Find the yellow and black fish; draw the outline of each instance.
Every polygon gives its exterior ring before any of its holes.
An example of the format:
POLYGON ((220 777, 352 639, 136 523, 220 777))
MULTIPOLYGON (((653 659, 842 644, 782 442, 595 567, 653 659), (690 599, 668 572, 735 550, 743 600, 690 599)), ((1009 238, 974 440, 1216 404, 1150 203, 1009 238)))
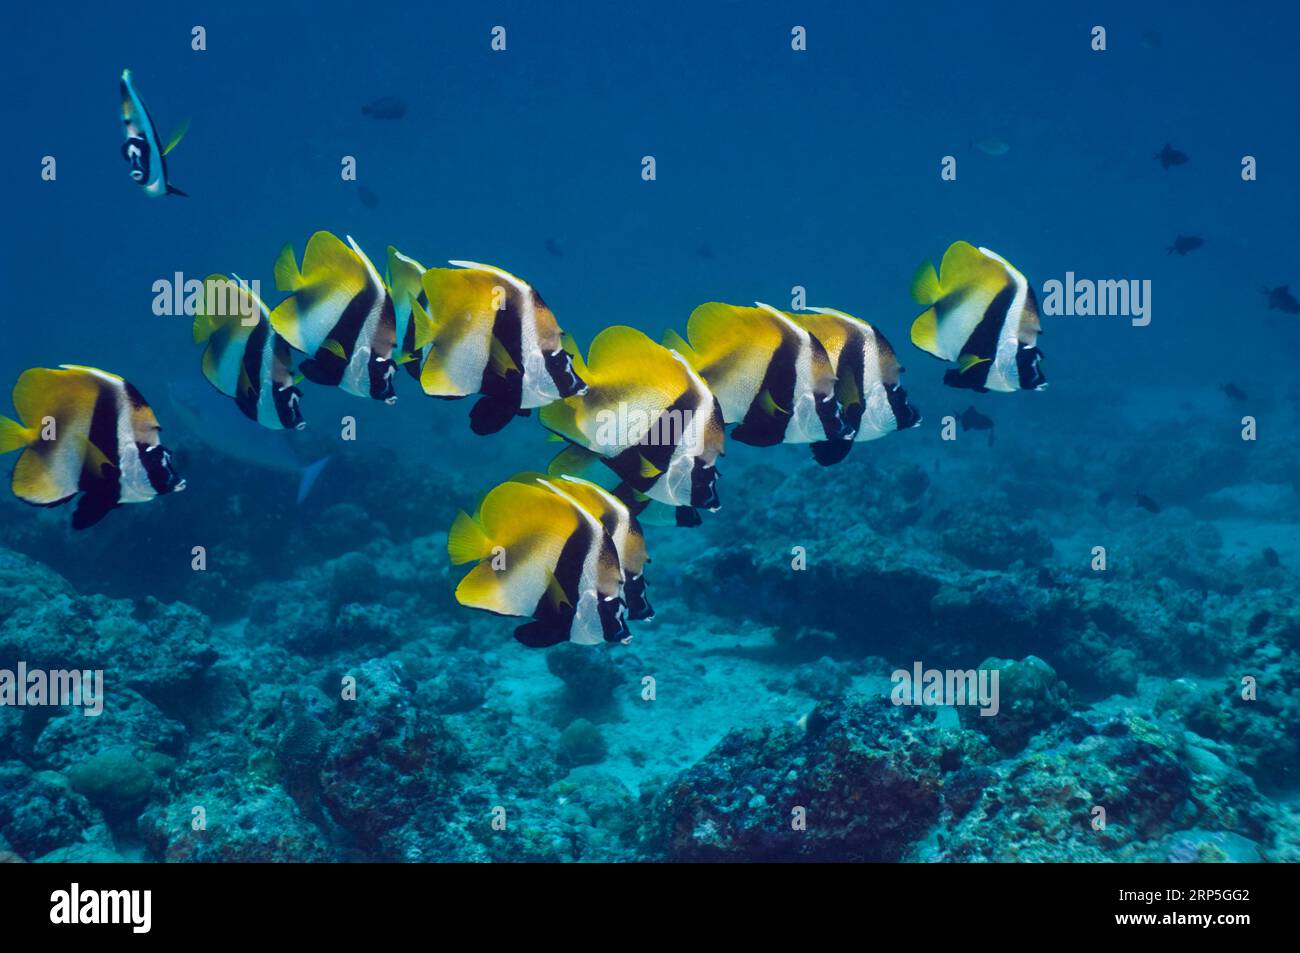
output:
MULTIPOLYGON (((910 403, 900 383, 901 367, 892 346, 880 332, 867 322, 841 311, 827 308, 811 308, 804 312, 786 313, 789 317, 813 336, 824 347, 836 377, 836 395, 842 407, 846 424, 856 432, 854 440, 860 442, 873 440, 892 432, 918 426, 922 418, 910 403)), ((813 442, 813 456, 824 466, 844 458, 852 445, 848 440, 813 442)))
POLYGON ((512 481, 536 484, 560 492, 584 508, 599 521, 614 543, 622 571, 622 596, 627 607, 629 621, 643 621, 653 618, 654 612, 648 600, 644 568, 648 560, 644 534, 640 524, 627 505, 612 493, 596 483, 573 476, 524 473, 512 477, 512 481))
POLYGON ((552 461, 550 473, 578 473, 597 458, 623 481, 614 493, 638 513, 652 500, 676 509, 675 518, 680 525, 697 525, 700 519, 694 508, 718 509, 716 460, 722 453, 725 438, 721 408, 707 385, 685 360, 632 327, 617 326, 604 329, 592 342, 585 364, 575 353, 576 370, 587 385, 586 391, 541 409, 540 420, 546 428, 575 444, 552 461))
POLYGON ((24 371, 14 387, 13 400, 19 421, 0 416, 0 454, 22 449, 12 475, 12 490, 17 497, 36 506, 62 505, 81 492, 72 520, 73 529, 84 529, 97 523, 110 510, 125 503, 137 503, 186 488, 173 467, 170 451, 159 443, 160 426, 151 408, 137 389, 117 375, 87 367, 64 365, 57 369, 35 368, 24 371))
MULTIPOLYGON (((273 329, 298 350, 311 356, 299 365, 300 373, 310 381, 390 403, 397 401, 393 379, 398 362, 405 357, 398 352, 397 325, 394 298, 373 265, 350 236, 346 245, 331 233, 321 231, 310 236, 300 271, 291 245, 285 246, 275 264, 276 287, 292 294, 269 314, 273 329)), ((422 308, 413 300, 414 342, 418 347, 428 342, 432 329, 422 308)))
POLYGON ((120 80, 120 94, 124 132, 123 157, 129 164, 131 178, 151 197, 174 195, 185 197, 187 194, 169 183, 165 157, 180 141, 188 128, 188 120, 181 124, 164 146, 161 142, 151 116, 135 89, 131 71, 124 68, 120 80))
POLYGON ((498 432, 515 416, 582 392, 585 386, 562 345, 562 333, 552 312, 530 284, 500 269, 472 262, 452 261, 453 268, 431 268, 424 273, 422 281, 434 327, 432 344, 424 361, 420 381, 426 394, 449 399, 482 394, 470 413, 471 427, 477 435, 498 432))
POLYGON ((267 307, 253 289, 239 279, 217 274, 205 279, 203 297, 196 312, 193 327, 194 342, 206 345, 202 358, 202 373, 218 391, 234 399, 237 407, 250 419, 269 429, 302 429, 305 425, 301 409, 302 393, 296 385, 290 346, 271 326, 267 307))
POLYGON ((621 596, 622 574, 617 547, 598 519, 556 485, 544 486, 534 482, 507 481, 487 493, 474 516, 459 512, 448 534, 448 551, 452 564, 478 563, 458 584, 455 597, 460 604, 507 616, 530 617, 534 620, 515 629, 518 641, 531 647, 543 647, 569 641, 588 645, 631 638, 625 622, 626 608, 621 596))
POLYGON ((763 303, 748 308, 710 301, 696 308, 689 318, 687 330, 689 343, 670 331, 664 342, 684 354, 718 398, 726 424, 738 424, 729 434, 741 442, 757 446, 830 441, 851 441, 855 434, 843 417, 842 407, 835 395, 835 376, 830 359, 821 343, 784 313, 763 303))
POLYGON ((956 362, 958 367, 945 372, 944 383, 954 387, 985 391, 1043 390, 1047 385, 1040 364, 1043 356, 1036 343, 1041 330, 1036 295, 1023 274, 995 252, 959 241, 948 247, 937 275, 932 263, 924 263, 913 282, 913 296, 928 309, 915 319, 910 333, 915 346, 945 361, 956 362))

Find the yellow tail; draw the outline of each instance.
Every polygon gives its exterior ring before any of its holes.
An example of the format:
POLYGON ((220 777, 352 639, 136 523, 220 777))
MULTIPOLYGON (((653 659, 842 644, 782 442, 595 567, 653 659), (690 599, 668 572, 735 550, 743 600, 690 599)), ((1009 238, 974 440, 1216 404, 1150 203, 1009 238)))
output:
POLYGON ((478 523, 462 510, 456 517, 448 534, 448 553, 452 563, 458 565, 481 560, 491 553, 492 549, 491 541, 478 523))
POLYGON ((6 454, 26 447, 33 443, 37 435, 35 430, 23 426, 18 422, 7 417, 0 416, 0 454, 6 454))

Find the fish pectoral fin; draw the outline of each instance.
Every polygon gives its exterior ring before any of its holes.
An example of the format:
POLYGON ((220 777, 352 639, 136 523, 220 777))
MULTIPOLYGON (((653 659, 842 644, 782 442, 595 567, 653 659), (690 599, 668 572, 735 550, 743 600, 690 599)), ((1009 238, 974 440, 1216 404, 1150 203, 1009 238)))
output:
POLYGON ((329 338, 322 344, 322 348, 335 356, 341 360, 347 361, 347 355, 344 347, 337 339, 329 338))
POLYGON ((965 373, 979 365, 990 361, 990 359, 973 354, 964 354, 959 358, 958 365, 959 373, 965 373))
POLYGON ((490 341, 489 354, 489 363, 496 376, 505 377, 510 373, 519 371, 518 366, 510 355, 508 351, 494 334, 490 341))
POLYGON ((643 456, 639 456, 639 473, 643 478, 652 480, 657 478, 664 472, 643 456))
POLYGON ((547 466, 547 473, 552 476, 573 475, 579 475, 585 471, 600 458, 598 453, 576 444, 571 444, 553 458, 547 466))
POLYGON ((572 602, 553 572, 547 571, 547 582, 544 597, 557 612, 566 607, 572 609, 572 602))
POLYGON ((162 149, 162 155, 166 156, 180 143, 189 129, 191 120, 185 117, 172 133, 162 149))
POLYGON ((756 406, 763 412, 771 416, 790 416, 791 412, 781 407, 775 400, 768 389, 764 388, 757 397, 755 401, 756 406))

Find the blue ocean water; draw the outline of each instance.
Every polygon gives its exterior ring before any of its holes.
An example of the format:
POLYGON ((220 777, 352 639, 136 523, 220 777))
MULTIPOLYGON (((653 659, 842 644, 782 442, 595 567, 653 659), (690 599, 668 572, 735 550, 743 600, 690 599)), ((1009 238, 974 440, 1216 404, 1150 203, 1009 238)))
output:
POLYGON ((535 859, 1294 859, 1300 840, 1295 810, 1298 525, 1296 315, 1269 309, 1261 289, 1300 284, 1291 220, 1300 202, 1291 61, 1300 12, 1278 3, 1231 15, 1209 3, 1135 5, 709 3, 400 5, 360 17, 353 3, 171 5, 142 18, 102 4, 8 11, 4 63, 11 146, 0 153, 8 197, 0 270, 6 329, 0 382, 38 365, 89 364, 126 376, 152 403, 188 484, 184 494, 112 512, 101 526, 74 535, 66 511, 0 505, 7 593, 0 663, 104 668, 109 731, 90 735, 67 713, 39 722, 0 709, 0 848, 28 859, 535 859), (897 349, 922 427, 855 448, 843 465, 821 469, 801 446, 727 447, 721 509, 697 529, 647 526, 656 617, 625 646, 528 651, 510 636, 514 623, 456 606, 444 537, 456 513, 517 470, 542 468, 558 448, 532 419, 485 438, 468 432, 468 401, 430 401, 402 374, 395 407, 304 384, 308 431, 281 436, 295 465, 332 458, 305 502, 232 405, 206 393, 187 316, 154 314, 155 281, 233 271, 272 290, 276 253, 320 230, 353 236, 378 262, 390 243, 429 266, 460 259, 497 264, 530 281, 583 347, 605 326, 628 323, 658 338, 707 300, 789 306, 794 291, 872 322, 897 349), (1044 315, 1047 388, 1043 393, 975 394, 942 386, 943 364, 909 344, 914 271, 960 239, 997 250, 1038 288, 1066 277, 1150 281, 1150 319, 1044 315), (970 668, 1002 659, 1003 718, 875 705, 897 670, 970 668), (187 197, 146 198, 125 174, 115 87, 128 66, 161 132, 193 119, 167 168, 187 197), (207 440, 174 422, 169 396, 196 390, 227 417, 207 440), (835 764, 827 736, 908 736, 922 754, 881 745, 864 764, 835 764), (993 418, 995 430, 940 434, 968 405, 993 418), (351 675, 374 710, 340 710, 338 681, 351 675), (191 803, 219 805, 208 838, 188 829, 191 803), (402 101, 401 118, 373 119, 361 107, 383 96, 402 101), (1074 794, 1058 803, 1024 775, 1061 777, 1074 794), (791 804, 809 807, 809 837, 788 835, 791 804), (1166 170, 1152 156, 1168 142, 1190 159, 1166 170), (1109 834, 1089 826, 1095 801, 1115 818, 1109 834), (52 799, 37 791, 51 769, 67 780, 52 799), (1180 234, 1205 240, 1186 256, 1167 251, 1180 234), (789 765, 825 763, 824 787, 789 765), (358 440, 338 440, 342 416, 355 417, 358 440), (379 723, 392 744, 375 744, 361 726, 379 723), (211 566, 193 570, 192 547, 204 546, 211 566), (859 830, 862 790, 874 836, 859 830))

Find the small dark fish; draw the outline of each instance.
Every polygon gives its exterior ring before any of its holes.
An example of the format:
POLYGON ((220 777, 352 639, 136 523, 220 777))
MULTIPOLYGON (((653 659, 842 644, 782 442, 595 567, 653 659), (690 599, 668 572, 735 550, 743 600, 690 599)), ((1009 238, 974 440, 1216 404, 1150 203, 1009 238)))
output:
POLYGON ((1161 507, 1152 499, 1144 494, 1137 492, 1135 496, 1136 505, 1154 514, 1161 512, 1161 507))
POLYGON ((358 195, 363 206, 369 209, 373 209, 377 207, 379 203, 379 199, 377 194, 364 185, 358 185, 358 195))
POLYGON ((1194 236, 1185 236, 1180 234, 1176 236, 1174 243, 1166 250, 1171 254, 1177 253, 1178 255, 1183 256, 1190 252, 1199 248, 1205 243, 1202 238, 1194 236))
POLYGON ((1107 506, 1113 499, 1114 493, 1109 490, 1105 490, 1098 495, 1097 502, 1099 506, 1107 506))
POLYGON ((553 238, 548 238, 545 243, 545 250, 554 257, 563 257, 563 250, 557 241, 553 238))
POLYGON ((1300 302, 1291 294, 1287 284, 1274 289, 1264 289, 1263 293, 1267 296, 1269 309, 1291 314, 1300 314, 1300 302))
POLYGON ((1230 382, 1220 385, 1220 388, 1229 399, 1243 401, 1247 399, 1247 395, 1238 387, 1234 384, 1230 382))
POLYGON ((367 105, 361 107, 362 113, 372 118, 382 120, 395 120, 404 117, 407 112, 407 107, 404 101, 396 97, 387 96, 376 99, 367 105))
POLYGON ((1168 169, 1172 166, 1186 164, 1189 160, 1187 154, 1175 149, 1168 142, 1160 152, 1154 154, 1154 158, 1159 161, 1164 169, 1168 169))
POLYGON ((1261 610, 1254 615, 1249 621, 1247 628, 1247 634, 1251 636, 1257 635, 1265 629, 1271 618, 1271 612, 1267 610, 1261 610))
POLYGON ((989 417, 978 412, 973 405, 963 412, 959 419, 963 430, 992 430, 995 422, 989 417))
POLYGON ((696 250, 697 256, 705 260, 714 260, 715 256, 711 246, 706 243, 701 243, 696 250))
POLYGON ((1270 567, 1275 568, 1280 565, 1280 557, 1276 550, 1271 547, 1267 547, 1263 550, 1262 557, 1266 565, 1270 567))

